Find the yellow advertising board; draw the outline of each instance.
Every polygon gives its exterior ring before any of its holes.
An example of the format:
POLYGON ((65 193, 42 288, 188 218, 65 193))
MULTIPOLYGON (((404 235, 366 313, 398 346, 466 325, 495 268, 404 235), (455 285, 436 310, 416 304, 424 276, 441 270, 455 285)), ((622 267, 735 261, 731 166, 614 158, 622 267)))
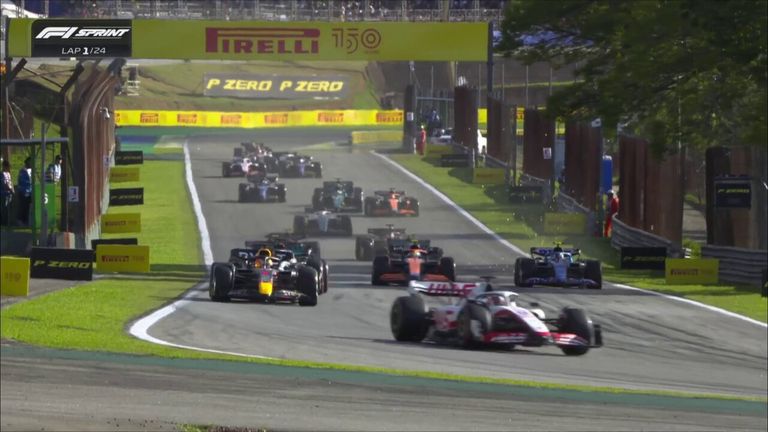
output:
POLYGON ((116 166, 110 168, 110 182, 114 183, 129 182, 135 182, 140 181, 140 166, 116 166))
POLYGON ((0 294, 7 296, 27 296, 29 292, 30 266, 30 258, 12 257, 4 256, 0 258, 0 265, 2 276, 0 280, 0 294))
POLYGON ((667 284, 681 285, 690 284, 717 284, 719 281, 719 260, 710 258, 694 259, 680 258, 682 259, 667 258, 665 262, 665 275, 667 284))
POLYGON ((109 213, 101 216, 101 233, 130 233, 141 232, 141 213, 109 213))
POLYGON ((226 112, 180 111, 133 110, 121 110, 116 112, 116 124, 120 126, 145 126, 200 127, 268 128, 311 126, 366 126, 403 125, 403 112, 399 110, 342 110, 332 111, 324 110, 273 112, 226 112))
POLYGON ((125 245, 99 244, 96 249, 96 268, 101 272, 124 272, 147 273, 150 271, 150 247, 145 245, 125 245))
POLYGON ((472 182, 475 184, 505 184, 506 179, 505 174, 506 174, 506 170, 502 168, 497 168, 477 167, 473 169, 473 175, 472 182))
POLYGON ((548 212, 546 212, 544 216, 544 234, 558 235, 563 234, 584 234, 586 229, 586 215, 582 213, 548 212))
POLYGON ((425 156, 430 157, 438 157, 444 154, 454 154, 453 147, 450 145, 430 144, 426 144, 425 151, 425 156))
POLYGON ((400 130, 390 130, 388 131, 354 131, 350 133, 350 143, 354 145, 379 143, 386 142, 402 142, 403 136, 403 132, 400 130))

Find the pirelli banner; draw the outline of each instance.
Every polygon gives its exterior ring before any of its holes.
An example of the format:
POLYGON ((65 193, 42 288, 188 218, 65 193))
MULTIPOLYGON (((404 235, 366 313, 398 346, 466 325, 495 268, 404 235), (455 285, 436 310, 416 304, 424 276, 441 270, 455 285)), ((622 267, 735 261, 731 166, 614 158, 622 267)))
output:
POLYGON ((109 213, 101 216, 101 233, 132 233, 141 232, 141 213, 109 213))
POLYGON ((143 245, 128 245, 100 244, 96 251, 96 265, 99 272, 124 272, 147 273, 150 271, 150 250, 149 246, 143 245))
POLYGON ((294 22, 248 21, 169 20, 163 19, 117 20, 23 19, 10 19, 8 31, 9 57, 130 57, 141 59, 265 60, 278 61, 352 60, 357 61, 487 61, 489 29, 488 23, 380 22, 294 22))
POLYGON ((325 110, 273 112, 218 112, 196 111, 163 111, 123 110, 116 112, 116 125, 121 126, 146 126, 230 128, 269 128, 292 127, 353 126, 401 126, 403 122, 403 112, 398 110, 335 110, 331 111, 325 110))
POLYGON ((203 94, 207 96, 247 98, 284 99, 337 99, 346 97, 349 92, 348 78, 340 75, 332 76, 285 76, 245 74, 206 73, 203 82, 203 94))

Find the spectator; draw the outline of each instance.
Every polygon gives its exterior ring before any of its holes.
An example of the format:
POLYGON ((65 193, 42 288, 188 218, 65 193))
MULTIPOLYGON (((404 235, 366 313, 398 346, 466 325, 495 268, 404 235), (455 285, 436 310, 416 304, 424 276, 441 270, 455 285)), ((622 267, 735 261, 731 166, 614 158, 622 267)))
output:
POLYGON ((608 204, 608 211, 606 214, 604 229, 604 237, 608 237, 611 235, 612 225, 612 220, 614 216, 618 213, 619 209, 619 200, 613 190, 610 190, 606 193, 609 201, 608 204))
POLYGON ((31 158, 27 157, 24 162, 24 166, 19 171, 17 179, 17 185, 18 219, 21 226, 29 226, 29 219, 32 190, 31 158))
POLYGON ((61 176, 61 168, 62 158, 60 155, 56 155, 53 163, 48 166, 46 173, 46 181, 53 183, 59 183, 61 176))
POLYGON ((8 160, 3 160, 2 165, 2 189, 0 190, 1 196, 1 202, 2 208, 0 208, 0 225, 9 225, 11 206, 13 200, 14 190, 12 180, 10 164, 8 160))

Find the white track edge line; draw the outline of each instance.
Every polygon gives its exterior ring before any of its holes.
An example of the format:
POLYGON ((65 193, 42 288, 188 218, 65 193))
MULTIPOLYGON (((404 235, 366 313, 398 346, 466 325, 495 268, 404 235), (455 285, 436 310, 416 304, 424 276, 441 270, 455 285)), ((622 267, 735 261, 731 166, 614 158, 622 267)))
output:
MULTIPOLYGON (((156 344, 198 351, 246 357, 266 359, 273 359, 270 357, 238 353, 190 346, 169 342, 149 335, 148 330, 159 321, 176 311, 177 307, 195 294, 197 290, 203 286, 206 282, 201 282, 191 289, 180 299, 136 321, 129 329, 130 334, 141 340, 156 344)), ((184 153, 185 175, 188 191, 190 195, 200 235, 204 262, 207 268, 213 263, 213 257, 208 229, 192 174, 191 160, 186 139, 183 146, 184 153)))
MULTIPOLYGON (((371 150, 371 153, 385 161, 405 174, 433 193, 439 198, 456 210, 483 231, 491 235, 502 244, 518 254, 527 255, 521 249, 502 238, 473 216, 454 202, 444 194, 431 185, 396 162, 385 155, 371 150)), ((684 298, 622 284, 611 283, 611 285, 621 289, 633 290, 647 293, 696 306, 724 315, 735 318, 766 328, 768 328, 768 324, 737 313, 689 299, 684 298)))

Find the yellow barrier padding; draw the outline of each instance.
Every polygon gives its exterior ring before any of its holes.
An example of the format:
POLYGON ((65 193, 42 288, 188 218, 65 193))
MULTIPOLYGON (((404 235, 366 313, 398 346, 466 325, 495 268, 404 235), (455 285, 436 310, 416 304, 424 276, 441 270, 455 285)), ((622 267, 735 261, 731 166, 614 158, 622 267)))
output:
POLYGON ((110 169, 110 182, 114 183, 127 182, 135 182, 140 181, 140 166, 115 166, 110 169))
POLYGON ((0 294, 7 296, 28 296, 29 292, 30 266, 30 259, 18 257, 0 257, 0 266, 2 269, 2 277, 0 285, 0 294))
POLYGON ((710 258, 694 259, 683 259, 667 258, 665 261, 665 275, 667 284, 675 285, 698 284, 717 284, 719 280, 719 260, 710 258))
POLYGON ((123 245, 99 244, 96 249, 96 254, 97 270, 104 272, 121 272, 148 273, 150 270, 150 247, 145 245, 123 245))
POLYGON ((388 142, 395 142, 399 143, 402 142, 404 132, 396 130, 386 130, 384 131, 353 131, 350 135, 350 141, 352 145, 377 143, 388 142))
POLYGON ((101 215, 101 233, 132 233, 141 232, 141 213, 112 213, 110 214, 101 215))
POLYGON ((478 167, 473 169, 473 175, 472 182, 475 184, 505 184, 506 179, 505 176, 506 173, 504 168, 496 168, 478 167))
POLYGON ((191 111, 135 110, 118 110, 116 114, 116 124, 120 126, 155 126, 178 127, 224 127, 247 128, 272 128, 309 126, 313 127, 322 126, 360 126, 403 125, 403 112, 399 110, 338 110, 334 111, 328 110, 273 112, 225 112, 191 111))
POLYGON ((586 227, 586 216, 582 213, 546 212, 544 216, 544 234, 556 235, 563 234, 584 234, 586 227))
POLYGON ((430 157, 434 157, 434 156, 438 157, 444 154, 454 154, 453 147, 450 145, 430 144, 426 144, 425 151, 425 156, 430 157))

